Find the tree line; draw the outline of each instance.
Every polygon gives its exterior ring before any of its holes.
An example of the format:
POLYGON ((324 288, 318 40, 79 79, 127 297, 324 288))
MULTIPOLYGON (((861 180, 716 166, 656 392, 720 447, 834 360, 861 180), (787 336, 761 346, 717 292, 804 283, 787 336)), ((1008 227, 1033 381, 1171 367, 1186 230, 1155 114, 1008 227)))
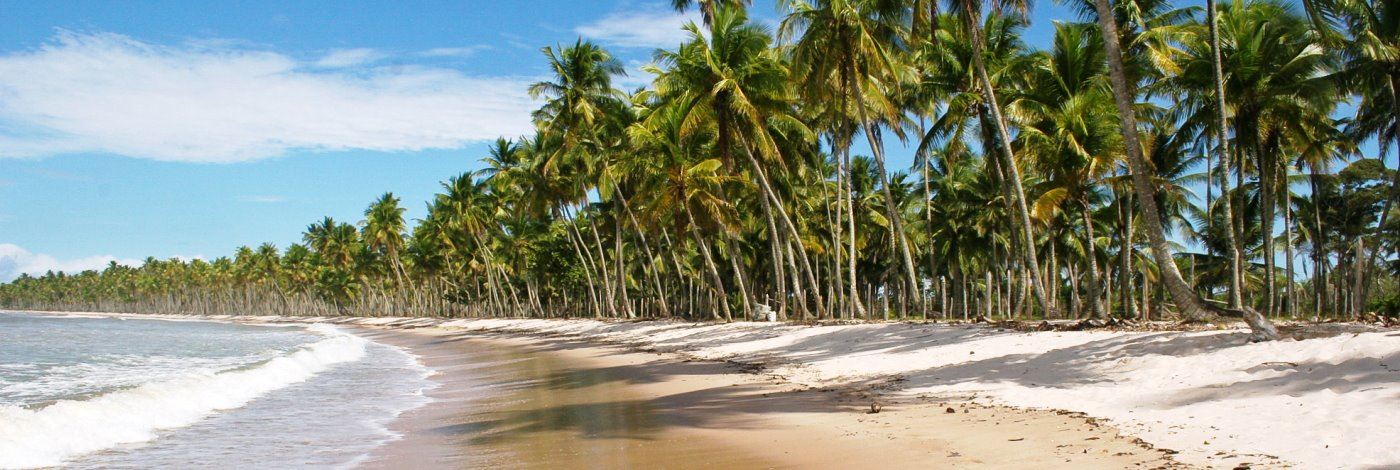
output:
POLYGON ((112 264, 102 271, 22 277, 0 287, 0 306, 34 308, 214 314, 218 313, 742 319, 770 309, 783 319, 1109 318, 1206 320, 1219 315, 1243 317, 1263 340, 1274 335, 1269 318, 1351 318, 1368 311, 1397 311, 1397 177, 1385 161, 1391 145, 1400 145, 1400 5, 1393 1, 1304 0, 1301 10, 1281 0, 1237 0, 1179 9, 1165 0, 1071 0, 1082 22, 1056 22, 1050 46, 1034 49, 1022 41, 1030 19, 1023 0, 782 0, 782 22, 774 30, 748 18, 746 0, 676 0, 676 9, 699 8, 704 21, 687 25, 688 41, 653 53, 650 86, 622 91, 613 82, 625 69, 606 49, 584 40, 541 49, 551 77, 528 88, 543 105, 533 112, 534 134, 496 140, 479 170, 450 178, 411 227, 398 197, 385 193, 355 226, 329 217, 307 227, 301 243, 281 249, 268 243, 211 261, 148 259, 140 268, 112 264), (890 168, 886 151, 889 138, 916 150, 912 167, 890 168), (1379 153, 1361 151, 1372 140, 1379 153))

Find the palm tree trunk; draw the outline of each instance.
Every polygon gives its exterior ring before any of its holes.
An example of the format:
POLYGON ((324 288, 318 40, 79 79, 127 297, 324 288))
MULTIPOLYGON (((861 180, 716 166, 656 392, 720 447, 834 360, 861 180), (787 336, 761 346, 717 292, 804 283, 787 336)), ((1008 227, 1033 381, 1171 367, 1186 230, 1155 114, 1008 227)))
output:
POLYGON ((717 311, 711 311, 712 320, 731 319, 732 315, 728 303, 727 296, 724 291, 723 282, 716 265, 709 247, 700 235, 692 212, 689 208, 687 203, 681 203, 689 224, 688 230, 702 255, 703 260, 707 270, 710 274, 713 294, 718 297, 723 316, 717 311))
POLYGON ((1089 278, 1087 282, 1088 288, 1086 295, 1090 304, 1090 311, 1093 318, 1106 318, 1107 315, 1100 300, 1100 279, 1097 261, 1096 248, 1094 242, 1095 236, 1088 200, 1081 198, 1081 217, 1086 229, 1086 257, 1089 278))
MULTIPOLYGON (((1188 318, 1195 319, 1204 318, 1210 314, 1195 292, 1183 279, 1172 255, 1160 218, 1160 207, 1156 201, 1156 186, 1142 152, 1142 148, 1137 135, 1136 121, 1132 107, 1134 100, 1130 93, 1122 62, 1117 25, 1108 0, 1094 0, 1109 63, 1110 79, 1120 120, 1135 190, 1143 208, 1143 220, 1153 254, 1158 263, 1164 283, 1177 307, 1188 318)), ((1246 310, 1244 314, 1246 321, 1253 331, 1252 339, 1260 341, 1277 339, 1278 335, 1271 322, 1258 313, 1246 310)))
POLYGON ((1220 163, 1223 168, 1221 176, 1221 196, 1227 199, 1223 206, 1224 216, 1228 223, 1227 230, 1227 240, 1230 246, 1230 266, 1229 308, 1240 309, 1243 305, 1242 299, 1243 291, 1243 253, 1241 240, 1242 234, 1237 233, 1233 213, 1234 198, 1230 196, 1228 181, 1230 154, 1229 147, 1227 116, 1221 50, 1219 35, 1216 4, 1215 0, 1207 0, 1207 17, 1212 53, 1213 78, 1216 97, 1217 123, 1216 136, 1220 156, 1220 163))
POLYGON ((625 315, 629 318, 635 318, 636 314, 633 309, 628 292, 627 277, 625 266, 625 261, 626 257, 623 249, 622 230, 623 223, 615 217, 614 220, 614 262, 616 266, 618 290, 621 298, 621 302, 625 315))
MULTIPOLYGON (((1392 175, 1392 179, 1390 183, 1390 189, 1386 195, 1378 223, 1378 230, 1384 230, 1388 222, 1388 218, 1396 200, 1400 198, 1400 165, 1392 175)), ((1366 284, 1361 291, 1361 303, 1365 302, 1369 292, 1369 284, 1373 278, 1372 274, 1377 256, 1382 250, 1380 249, 1382 245, 1378 243, 1376 249, 1372 250, 1364 266, 1363 278, 1366 284)), ((1400 127, 1400 75, 1392 74, 1388 81, 1392 103, 1395 113, 1396 125, 1400 127)), ((1400 154, 1400 130, 1394 136, 1397 154, 1400 154)), ((1385 159, 1381 157, 1380 162, 1382 174, 1386 168, 1385 159)))
POLYGON ((842 150, 843 171, 845 175, 846 188, 842 189, 846 204, 845 208, 847 225, 846 230, 849 241, 849 251, 847 252, 849 293, 848 297, 852 309, 850 313, 852 319, 859 317, 868 319, 869 315, 861 301, 856 267, 857 255, 854 205, 853 201, 854 195, 852 188, 852 175, 850 171, 850 164, 849 145, 842 150))
POLYGON ((564 215, 567 214, 559 208, 555 208, 556 215, 563 223, 566 227, 572 245, 582 265, 589 290, 590 297, 593 301, 594 313, 594 317, 601 317, 601 313, 596 285, 593 277, 594 269, 590 267, 592 265, 591 254, 585 255, 586 244, 582 242, 582 235, 578 234, 576 228, 570 219, 564 215))
MULTIPOLYGON (((736 236, 730 235, 725 238, 728 249, 728 255, 734 274, 734 280, 739 290, 743 312, 743 319, 748 319, 753 318, 753 299, 751 293, 747 287, 746 276, 739 260, 741 256, 741 246, 736 236)), ((732 321, 732 317, 727 315, 725 320, 732 321)))
POLYGON ((607 310, 611 318, 618 318, 617 304, 615 288, 617 284, 612 282, 611 277, 611 270, 609 269, 605 251, 601 242, 598 226, 591 216, 588 220, 595 246, 597 250, 598 264, 598 270, 604 286, 605 297, 607 302, 607 310))
MULTIPOLYGON (((636 231, 643 247, 644 253, 647 258, 646 264, 651 264, 657 259, 654 255, 649 245, 646 233, 640 225, 625 196, 620 191, 618 195, 623 207, 636 231)), ((672 317, 670 307, 665 296, 658 270, 653 266, 648 270, 644 265, 644 270, 649 274, 652 279, 655 291, 656 299, 659 304, 663 317, 672 317)))
MULTIPOLYGON (((1283 221, 1285 228, 1285 261, 1286 265, 1285 288, 1286 313, 1291 318, 1296 318, 1296 301, 1294 285, 1295 268, 1294 263, 1294 225, 1296 221, 1292 215, 1291 204, 1285 203, 1283 209, 1283 221)), ((1289 199, 1285 192, 1285 201, 1289 199)), ((1287 181, 1287 175, 1283 178, 1287 181)))
POLYGON ((1321 197, 1318 185, 1319 176, 1317 167, 1310 165, 1309 181, 1311 197, 1313 204, 1312 211, 1314 218, 1314 224, 1312 241, 1313 267, 1314 309, 1313 316, 1321 320, 1327 293, 1327 268, 1324 258, 1326 254, 1326 240, 1321 217, 1321 197))
POLYGON ((841 147, 836 136, 832 136, 831 143, 837 166, 836 177, 836 201, 835 222, 832 231, 833 270, 831 272, 832 296, 833 306, 830 310, 838 320, 845 309, 846 299, 846 293, 844 277, 843 247, 845 246, 843 218, 845 214, 844 196, 842 194, 845 190, 845 165, 839 148, 841 147))
MULTIPOLYGON (((926 155, 921 166, 923 191, 924 195, 923 203, 924 209, 926 235, 929 241, 932 241, 934 232, 932 216, 932 199, 930 181, 930 157, 926 155)), ((936 275, 937 271, 935 252, 930 246, 927 250, 928 274, 930 281, 936 275)), ((926 304, 923 313, 924 320, 928 321, 930 312, 926 304)), ((939 309, 946 308, 941 303, 939 309)))

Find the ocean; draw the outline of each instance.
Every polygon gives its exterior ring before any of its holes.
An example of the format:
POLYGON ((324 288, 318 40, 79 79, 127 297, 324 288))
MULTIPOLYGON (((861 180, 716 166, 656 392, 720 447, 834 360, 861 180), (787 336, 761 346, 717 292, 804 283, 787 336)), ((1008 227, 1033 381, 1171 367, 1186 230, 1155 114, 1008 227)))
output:
POLYGON ((375 448, 397 437, 387 426, 399 414, 427 403, 424 392, 435 386, 430 371, 405 350, 367 340, 332 325, 268 326, 209 322, 36 315, 0 312, 0 469, 63 466, 71 468, 346 468, 355 466, 375 448))

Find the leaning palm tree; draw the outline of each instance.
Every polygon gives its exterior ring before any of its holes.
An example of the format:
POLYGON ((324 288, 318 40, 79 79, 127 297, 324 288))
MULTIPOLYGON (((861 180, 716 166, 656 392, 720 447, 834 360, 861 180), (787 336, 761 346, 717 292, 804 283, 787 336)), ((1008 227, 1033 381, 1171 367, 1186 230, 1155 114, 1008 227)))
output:
POLYGON ((695 126, 686 123, 690 112, 684 103, 674 103, 657 109, 643 121, 629 126, 627 133, 636 149, 650 156, 646 164, 652 170, 639 184, 640 204, 653 220, 673 219, 679 221, 684 233, 689 235, 703 262, 709 290, 717 298, 720 309, 712 312, 714 319, 732 319, 727 290, 711 247, 714 243, 709 236, 734 231, 736 214, 733 205, 722 196, 723 187, 737 180, 721 171, 723 163, 719 158, 702 159, 703 154, 713 151, 714 127, 707 124, 695 126))
MULTIPOLYGON (((612 76, 624 74, 622 63, 601 47, 580 39, 573 46, 542 49, 550 65, 552 79, 531 84, 529 91, 532 97, 545 98, 547 103, 533 113, 540 135, 535 141, 536 148, 533 152, 535 171, 555 183, 557 210, 566 216, 571 215, 570 209, 586 200, 588 191, 600 182, 596 176, 605 165, 609 147, 604 131, 621 109, 620 92, 612 88, 612 76)), ((601 279, 609 313, 616 317, 618 305, 611 270, 606 268, 605 251, 595 226, 590 224, 593 246, 589 247, 581 230, 572 229, 572 234, 581 246, 581 253, 589 255, 586 259, 601 279)))
MULTIPOLYGON (((1206 6, 1209 37, 1216 112, 1215 133, 1221 167, 1230 168, 1226 162, 1230 160, 1229 141, 1226 131, 1229 129, 1225 94, 1221 47, 1216 0, 1207 0, 1206 6)), ((1234 204, 1232 199, 1226 199, 1222 206, 1227 226, 1226 234, 1230 245, 1230 270, 1229 304, 1230 308, 1239 309, 1243 304, 1243 274, 1242 270, 1243 253, 1234 222, 1234 204)), ((1228 184, 1228 177, 1222 173, 1222 196, 1228 184)), ((1243 167, 1237 170, 1243 172, 1243 167)))
MULTIPOLYGON (((1187 318, 1203 318, 1209 314, 1197 293, 1182 277, 1165 234, 1151 171, 1144 157, 1142 145, 1138 137, 1137 122, 1133 107, 1136 103, 1125 74, 1115 16, 1108 0, 1094 0, 1095 7, 1109 65, 1109 75, 1115 103, 1121 123, 1121 131, 1136 194, 1143 208, 1142 219, 1151 250, 1160 270, 1162 279, 1175 304, 1187 318)), ((1251 309, 1245 309, 1244 318, 1253 331, 1252 339, 1256 341, 1266 341, 1278 339, 1278 333, 1269 320, 1251 309)))

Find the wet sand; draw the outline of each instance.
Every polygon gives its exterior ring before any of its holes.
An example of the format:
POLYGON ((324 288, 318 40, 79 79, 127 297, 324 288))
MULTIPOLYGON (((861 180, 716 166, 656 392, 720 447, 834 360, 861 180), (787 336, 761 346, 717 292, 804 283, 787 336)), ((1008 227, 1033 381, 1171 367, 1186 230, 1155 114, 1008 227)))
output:
POLYGON ((619 347, 555 337, 473 333, 441 328, 364 329, 362 335, 407 349, 440 374, 432 378, 443 385, 428 392, 435 402, 407 413, 390 426, 404 437, 381 448, 363 465, 369 468, 1086 468, 1181 468, 1169 455, 1080 416, 1050 411, 978 406, 928 397, 889 401, 881 396, 882 383, 847 389, 807 389, 734 364, 686 360, 678 356, 625 350, 619 347), (881 403, 881 413, 868 413, 872 402, 881 403))

